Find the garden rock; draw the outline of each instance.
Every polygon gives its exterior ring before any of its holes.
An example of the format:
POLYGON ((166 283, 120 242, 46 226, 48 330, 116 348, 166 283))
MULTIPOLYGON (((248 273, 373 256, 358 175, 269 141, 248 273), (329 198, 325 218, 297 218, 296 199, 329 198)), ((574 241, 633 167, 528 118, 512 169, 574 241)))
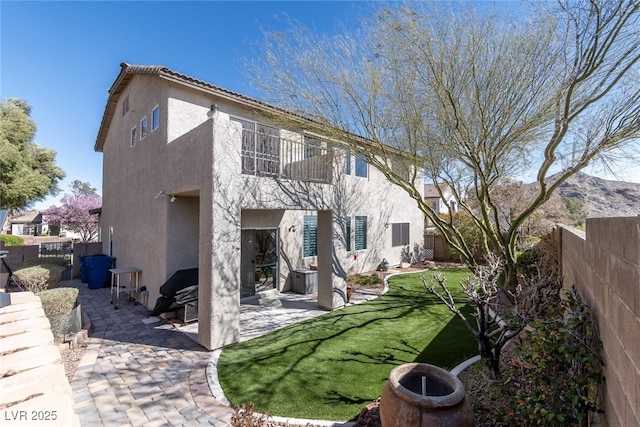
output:
POLYGON ((354 427, 381 427, 381 421, 379 409, 380 399, 377 399, 362 409, 359 415, 356 423, 354 427))

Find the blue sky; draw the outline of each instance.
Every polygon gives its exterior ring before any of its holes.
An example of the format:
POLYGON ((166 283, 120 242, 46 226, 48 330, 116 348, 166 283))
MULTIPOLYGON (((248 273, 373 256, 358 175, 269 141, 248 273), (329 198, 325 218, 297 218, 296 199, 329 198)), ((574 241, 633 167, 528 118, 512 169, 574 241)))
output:
MULTIPOLYGON (((93 148, 107 98, 107 91, 119 72, 121 62, 144 65, 164 65, 176 71, 249 96, 256 95, 243 77, 239 59, 252 56, 251 45, 262 35, 261 28, 278 29, 278 16, 285 14, 318 30, 330 32, 342 21, 354 18, 370 9, 370 1, 195 1, 191 2, 151 1, 14 1, 0 0, 0 98, 16 97, 27 101, 32 108, 32 118, 38 126, 35 142, 57 152, 56 163, 68 175, 61 184, 62 194, 69 191, 69 184, 75 180, 88 182, 101 193, 102 177, 102 154, 95 152, 93 148)), ((504 8, 518 7, 520 3, 515 1, 494 2, 504 8)), ((59 202, 51 198, 35 207, 44 208, 59 202)))
MULTIPOLYGON (((68 175, 61 184, 62 194, 69 191, 69 184, 74 180, 88 182, 101 193, 102 177, 102 154, 93 150, 94 145, 110 87, 119 72, 121 62, 144 65, 163 65, 179 72, 246 95, 253 95, 240 67, 240 58, 251 56, 252 45, 261 35, 261 27, 278 28, 278 15, 284 14, 324 31, 331 31, 337 21, 361 13, 368 3, 347 1, 317 2, 247 2, 200 1, 192 2, 124 1, 97 2, 93 1, 12 1, 0 0, 1 33, 0 58, 0 98, 16 97, 27 101, 32 108, 32 118, 39 127, 34 142, 57 151, 56 162, 68 175)), ((45 208, 59 201, 51 198, 35 206, 45 208)))

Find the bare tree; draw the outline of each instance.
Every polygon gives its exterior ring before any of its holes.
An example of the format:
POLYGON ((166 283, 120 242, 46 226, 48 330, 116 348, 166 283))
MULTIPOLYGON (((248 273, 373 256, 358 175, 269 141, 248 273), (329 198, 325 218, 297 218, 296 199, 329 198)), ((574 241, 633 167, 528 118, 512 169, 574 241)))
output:
POLYGON ((409 193, 450 244, 471 267, 476 266, 475 255, 451 219, 439 216, 422 198, 422 185, 415 185, 416 171, 424 169, 429 181, 452 188, 462 209, 468 212, 481 235, 484 253, 494 250, 503 261, 507 287, 512 289, 516 281, 516 240, 521 227, 563 182, 592 162, 627 150, 624 155, 637 154, 640 131, 640 87, 638 73, 640 55, 639 0, 562 1, 552 11, 539 1, 532 5, 538 9, 521 20, 493 12, 474 12, 467 6, 446 10, 442 3, 415 2, 378 8, 370 18, 333 37, 315 33, 292 21, 285 32, 265 32, 264 52, 251 68, 256 82, 263 88, 265 99, 304 118, 294 125, 329 134, 367 156, 368 161, 391 181, 409 193), (520 212, 504 215, 492 189, 509 179, 517 179, 528 173, 537 178, 536 194, 520 212))
POLYGON ((466 276, 461 283, 462 289, 474 311, 475 325, 470 322, 466 315, 457 307, 457 303, 446 284, 444 275, 434 274, 432 278, 421 276, 422 283, 427 291, 435 295, 454 313, 459 317, 478 342, 479 352, 494 378, 498 378, 500 374, 500 356, 503 348, 511 339, 519 334, 526 323, 530 319, 520 308, 516 301, 516 305, 505 304, 505 298, 500 299, 500 288, 498 282, 502 269, 501 261, 495 257, 489 256, 487 260, 487 265, 477 267, 474 276, 466 276))

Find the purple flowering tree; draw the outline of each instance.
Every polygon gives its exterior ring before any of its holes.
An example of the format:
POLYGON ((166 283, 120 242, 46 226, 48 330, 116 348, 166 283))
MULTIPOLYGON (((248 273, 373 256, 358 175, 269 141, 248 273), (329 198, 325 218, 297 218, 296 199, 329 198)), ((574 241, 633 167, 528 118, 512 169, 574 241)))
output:
POLYGON ((98 216, 90 213, 91 210, 100 207, 102 203, 100 196, 97 195, 95 189, 90 187, 86 182, 73 181, 71 194, 66 194, 61 200, 63 206, 52 206, 43 212, 50 224, 79 234, 82 241, 93 241, 98 237, 99 227, 98 216))

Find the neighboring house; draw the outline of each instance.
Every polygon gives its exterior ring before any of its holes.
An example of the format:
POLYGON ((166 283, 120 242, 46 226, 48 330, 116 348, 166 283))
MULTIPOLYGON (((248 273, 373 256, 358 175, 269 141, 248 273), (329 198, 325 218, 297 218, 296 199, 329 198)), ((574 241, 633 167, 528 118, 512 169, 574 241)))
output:
MULTIPOLYGON (((319 306, 331 310, 346 305, 346 275, 375 269, 384 257, 393 265, 400 262, 403 248, 423 243, 424 222, 422 213, 406 192, 392 185, 360 155, 309 130, 314 123, 264 103, 181 74, 161 66, 135 66, 124 63, 110 90, 94 150, 103 153, 103 185, 101 218, 103 252, 116 257, 118 267, 136 267, 142 269, 141 282, 149 292, 147 306, 153 306, 159 294, 159 288, 176 270, 199 267, 198 341, 211 350, 238 341, 241 298, 268 288, 287 291, 292 289, 292 271, 301 268, 317 267, 317 299, 319 306), (297 129, 280 129, 270 118, 275 114, 298 120, 297 129)), ((421 176, 415 185, 423 185, 421 176)))
POLYGON ((0 209, 0 233, 6 233, 10 231, 10 229, 7 222, 8 216, 8 211, 6 210, 0 209))
POLYGON ((47 232, 48 228, 47 224, 43 222, 43 215, 38 211, 32 211, 34 212, 25 213, 17 217, 10 218, 9 221, 11 229, 10 234, 20 236, 39 236, 47 232))
MULTIPOLYGON (((446 184, 442 184, 438 185, 434 184, 424 184, 424 200, 429 203, 430 203, 436 213, 443 214, 455 213, 459 211, 459 204, 451 188, 446 184)), ((431 221, 427 220, 428 224, 427 227, 432 227, 431 221)))

